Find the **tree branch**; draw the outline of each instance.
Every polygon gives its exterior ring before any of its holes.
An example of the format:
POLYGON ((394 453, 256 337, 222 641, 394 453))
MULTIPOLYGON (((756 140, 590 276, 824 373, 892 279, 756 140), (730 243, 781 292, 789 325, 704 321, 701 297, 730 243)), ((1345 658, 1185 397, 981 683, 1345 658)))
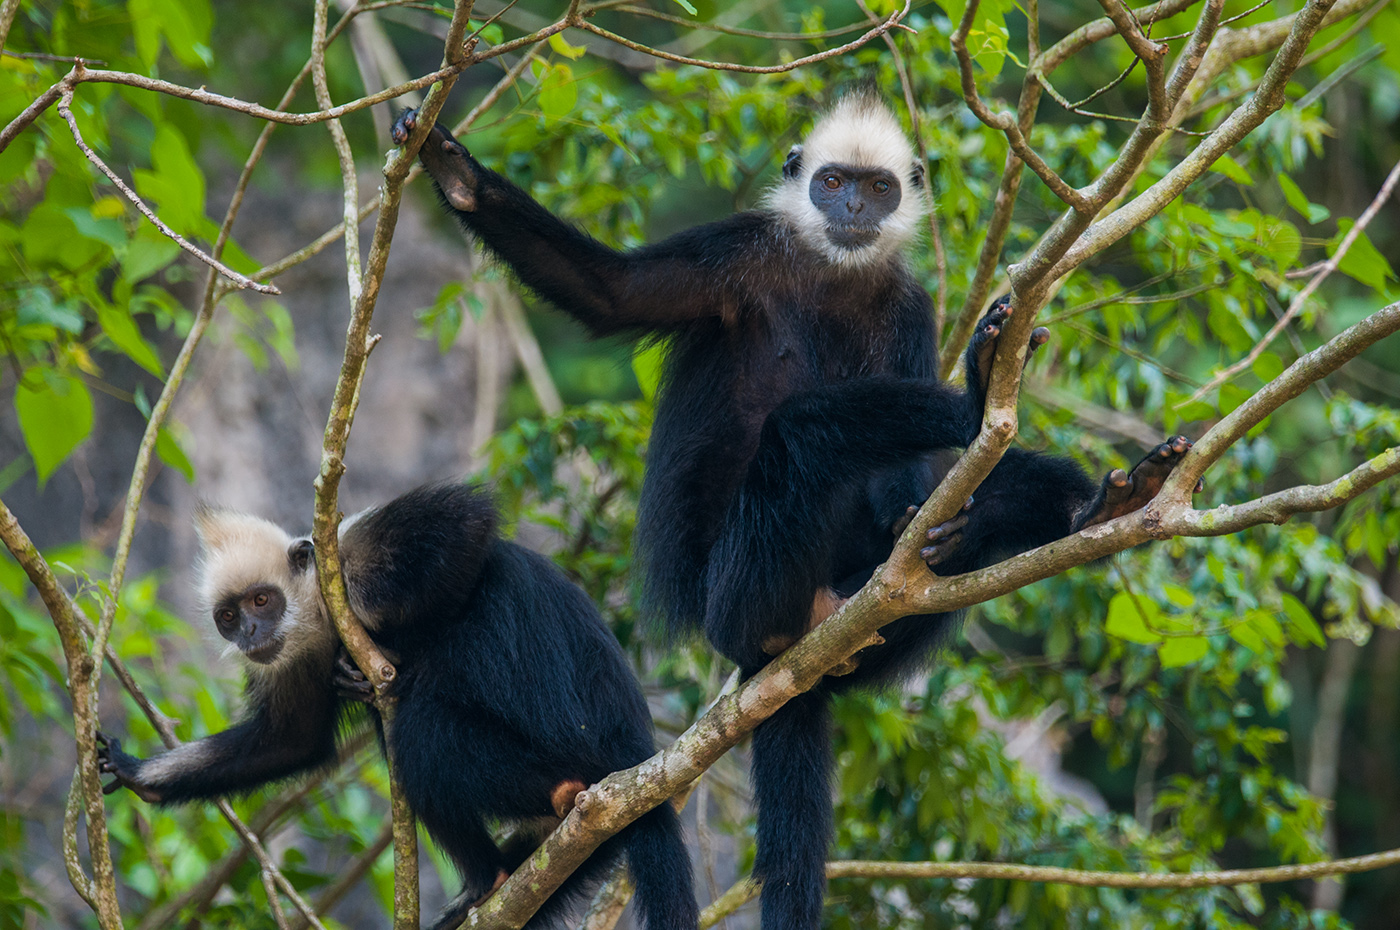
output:
MULTIPOLYGON (((47 563, 6 505, 0 500, 0 537, 35 587, 59 633, 67 666, 68 688, 72 700, 77 760, 74 789, 81 789, 93 875, 90 882, 82 873, 76 846, 76 835, 65 835, 64 854, 73 888, 93 906, 102 930, 121 930, 122 921, 103 803, 102 785, 97 763, 96 726, 97 709, 96 692, 93 686, 93 660, 84 639, 76 608, 47 563)), ((66 816, 76 830, 76 794, 70 790, 69 808, 75 813, 66 816)))
MULTIPOLYGON (((1061 884, 1088 887, 1139 889, 1187 889, 1281 882, 1378 870, 1400 864, 1400 848, 1359 857, 1263 868, 1176 873, 1150 872, 1115 872, 990 862, 901 862, 842 860, 827 862, 826 878, 921 879, 987 879, 1061 884)), ((745 877, 702 912, 699 926, 703 930, 758 896, 762 884, 745 877)))

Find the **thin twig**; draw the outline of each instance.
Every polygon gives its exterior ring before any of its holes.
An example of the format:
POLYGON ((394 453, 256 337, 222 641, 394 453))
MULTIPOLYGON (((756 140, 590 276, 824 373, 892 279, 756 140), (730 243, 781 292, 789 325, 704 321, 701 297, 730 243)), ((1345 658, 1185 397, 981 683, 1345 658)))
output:
POLYGON ((259 872, 262 883, 276 926, 281 930, 290 930, 285 912, 278 897, 275 879, 271 871, 264 869, 259 872))
MULTIPOLYGON (((711 31, 735 36, 759 38, 776 41, 812 41, 838 37, 865 28, 863 23, 854 23, 848 26, 807 33, 778 32, 748 29, 707 22, 691 20, 624 3, 611 7, 616 12, 645 17, 697 30, 711 31)), ((584 9, 583 14, 586 18, 598 5, 584 9)))
POLYGON ((1318 264, 1310 281, 1291 301, 1286 311, 1244 358, 1222 370, 1177 407, 1199 400, 1212 390, 1251 366, 1279 334, 1301 311, 1305 303, 1327 277, 1337 270, 1346 254, 1391 195, 1400 179, 1400 162, 1396 162, 1377 195, 1338 244, 1336 251, 1329 259, 1318 264))
MULTIPOLYGON (((348 139, 339 119, 331 119, 327 124, 338 158, 342 180, 344 224, 347 231, 355 229, 355 221, 358 214, 358 191, 356 170, 348 139)), ((311 73, 317 103, 324 111, 332 108, 325 63, 326 35, 328 20, 328 0, 319 0, 315 3, 311 59, 311 73)), ((358 234, 348 234, 344 236, 345 262, 351 306, 358 302, 361 286, 361 267, 358 234)))
POLYGON ((202 262, 216 269, 239 287, 253 290, 266 294, 281 294, 280 290, 272 285, 258 283, 224 265, 189 242, 164 223, 120 177, 108 167, 84 141, 70 108, 73 93, 70 88, 61 92, 57 108, 59 113, 68 124, 77 146, 83 153, 159 231, 202 262))
POLYGON ((691 58, 675 54, 641 44, 601 28, 584 19, 570 22, 572 26, 594 34, 630 49, 659 59, 708 69, 757 74, 784 73, 806 65, 842 55, 854 50, 897 27, 902 19, 909 11, 912 0, 905 0, 903 7, 891 14, 879 25, 847 44, 777 65, 753 66, 691 58))
POLYGON ((999 131, 1005 136, 1014 154, 1041 179, 1059 199, 1077 212, 1089 212, 1090 206, 1083 194, 1059 177, 1030 145, 1017 117, 1005 112, 993 112, 982 99, 977 88, 973 60, 966 43, 980 6, 980 0, 970 0, 957 29, 951 37, 951 44, 959 65, 962 93, 965 103, 977 118, 986 125, 999 131))

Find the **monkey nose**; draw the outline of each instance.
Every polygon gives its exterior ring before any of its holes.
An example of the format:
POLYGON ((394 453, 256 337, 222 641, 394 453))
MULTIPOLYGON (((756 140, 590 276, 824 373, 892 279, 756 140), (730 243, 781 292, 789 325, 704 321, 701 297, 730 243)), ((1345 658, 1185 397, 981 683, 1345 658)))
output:
POLYGON ((863 201, 848 201, 846 205, 849 213, 856 215, 863 211, 864 206, 863 201))

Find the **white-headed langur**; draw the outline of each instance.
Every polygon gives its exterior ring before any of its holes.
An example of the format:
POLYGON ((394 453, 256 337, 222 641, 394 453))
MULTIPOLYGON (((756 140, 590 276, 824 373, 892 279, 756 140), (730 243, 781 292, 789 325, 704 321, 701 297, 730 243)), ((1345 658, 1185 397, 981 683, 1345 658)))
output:
MULTIPOLYGON (((490 895, 572 807, 577 793, 612 772, 637 764, 654 753, 650 712, 620 648, 587 596, 545 558, 497 537, 495 509, 485 494, 464 484, 426 486, 343 521, 339 548, 352 607, 377 644, 396 659, 394 724, 380 735, 414 813, 460 871, 464 887, 432 924, 441 930, 459 925, 470 908, 490 895), (487 820, 521 823, 520 840, 500 849, 488 829, 487 820)), ((207 508, 197 518, 202 547, 201 598, 218 631, 246 661, 247 713, 234 727, 143 760, 124 752, 118 740, 103 734, 99 765, 115 777, 107 791, 125 786, 149 802, 167 804, 225 797, 333 763, 347 714, 373 696, 369 684, 344 654, 320 596, 311 542, 258 517, 207 508)), ((689 861, 674 808, 662 803, 602 846, 527 925, 552 928, 625 854, 646 930, 695 930, 698 921, 689 861)))
MULTIPOLYGON (((828 616, 867 581, 940 476, 938 451, 966 447, 980 430, 991 363, 1010 304, 999 301, 979 323, 966 353, 966 390, 939 381, 931 300, 912 274, 904 254, 927 209, 924 170, 894 115, 874 96, 857 92, 842 98, 792 151, 764 205, 629 251, 614 250, 557 218, 510 181, 482 165, 440 125, 432 129, 419 155, 446 206, 461 225, 533 290, 601 336, 619 334, 666 340, 667 350, 638 516, 636 546, 646 606, 675 633, 703 629, 713 646, 749 676, 828 616)), ((753 733, 752 779, 759 816, 754 876, 762 880, 762 930, 808 930, 819 926, 831 825, 829 695, 898 683, 924 665, 958 618, 947 615, 906 617, 883 628, 884 643, 859 652, 853 669, 788 702, 753 733)), ((923 558, 942 574, 963 573, 1147 505, 1191 442, 1176 436, 1159 445, 1128 474, 1118 469, 1097 483, 1069 459, 1010 449, 957 517, 930 530, 923 558)), ((405 141, 416 118, 409 110, 395 123, 395 141, 405 141)), ((1049 336, 1037 329, 1031 349, 1049 336)))

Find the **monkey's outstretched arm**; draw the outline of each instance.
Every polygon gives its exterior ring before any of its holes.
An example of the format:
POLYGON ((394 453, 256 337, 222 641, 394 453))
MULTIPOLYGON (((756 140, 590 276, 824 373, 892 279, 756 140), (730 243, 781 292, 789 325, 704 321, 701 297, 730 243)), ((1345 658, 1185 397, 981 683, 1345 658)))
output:
POLYGON ((147 802, 167 804, 248 792, 262 785, 329 763, 335 758, 334 725, 329 719, 319 728, 303 725, 277 726, 266 713, 258 713, 234 727, 143 760, 124 752, 118 739, 99 733, 99 770, 116 776, 104 789, 107 794, 126 786, 147 802))
MULTIPOLYGON (((751 244, 765 221, 758 214, 738 214, 722 222, 698 227, 656 244, 626 253, 612 249, 555 216, 505 177, 484 167, 439 124, 433 127, 419 155, 445 203, 467 230, 510 266, 527 286, 582 322, 597 335, 664 330, 689 320, 726 313, 725 288, 715 268, 732 265, 737 250, 751 244)), ((393 139, 402 144, 413 127, 417 112, 408 109, 394 125, 393 139)))

